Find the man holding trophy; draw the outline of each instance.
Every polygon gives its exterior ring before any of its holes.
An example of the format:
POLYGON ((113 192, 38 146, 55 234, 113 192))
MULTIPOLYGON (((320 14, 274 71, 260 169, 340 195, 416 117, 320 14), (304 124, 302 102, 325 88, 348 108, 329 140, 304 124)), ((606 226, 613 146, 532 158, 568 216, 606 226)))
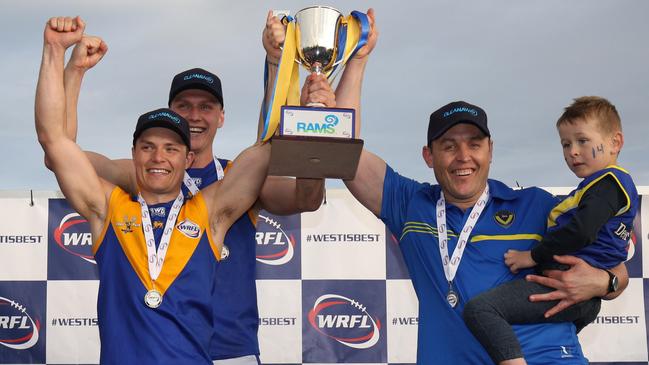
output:
MULTIPOLYGON (((261 208, 276 214, 290 214, 317 209, 322 201, 324 181, 320 179, 294 179, 283 177, 268 177, 264 183, 259 199, 249 213, 242 215, 227 233, 221 261, 215 276, 216 290, 213 301, 215 321, 215 340, 211 341, 209 352, 215 364, 259 364, 259 347, 257 337, 259 323, 256 296, 255 271, 255 238, 254 219, 261 208)), ((230 171, 231 164, 226 160, 214 158, 212 147, 217 130, 224 124, 223 97, 219 77, 205 70, 192 68, 175 76, 169 92, 169 107, 188 120, 191 133, 191 145, 195 158, 185 180, 185 191, 193 184, 194 189, 203 189, 222 179, 230 171)), ((76 140, 77 120, 76 116, 77 102, 84 73, 97 64, 107 49, 101 38, 84 36, 75 48, 65 70, 65 94, 68 113, 66 127, 68 138, 76 140)), ((132 160, 110 160, 97 153, 85 152, 100 177, 129 191, 136 191, 132 160)), ((285 34, 284 27, 270 12, 262 38, 267 57, 270 74, 276 73, 281 50, 278 45, 283 42, 285 34)), ((335 106, 333 91, 322 75, 310 75, 302 91, 301 103, 321 102, 327 106, 335 106)))
MULTIPOLYGON (((442 107, 431 115, 426 143, 421 153, 428 167, 433 169, 438 185, 423 184, 399 175, 379 157, 366 150, 362 151, 355 177, 344 182, 356 199, 383 221, 396 234, 419 301, 417 364, 492 364, 486 352, 463 324, 462 309, 471 297, 514 277, 503 262, 489 257, 503 257, 505 251, 513 245, 529 246, 536 241, 525 237, 543 235, 548 211, 555 202, 550 195, 536 188, 514 191, 497 181, 488 179, 493 147, 485 112, 480 108, 461 101, 442 107), (498 234, 498 227, 490 223, 495 212, 505 206, 509 209, 527 210, 519 214, 519 223, 507 239, 498 234), (441 259, 452 252, 453 256, 449 261, 441 259), (457 244, 464 238, 466 245, 457 244), (455 264, 453 271, 446 269, 455 264), (450 116, 446 120, 438 115, 450 116)), ((530 275, 527 279, 557 289, 553 292, 531 296, 534 301, 553 300, 557 304, 546 314, 551 315, 573 304, 598 296, 613 298, 620 294, 628 281, 628 275, 623 264, 613 269, 622 282, 619 289, 609 293, 609 275, 603 270, 592 267, 578 257, 562 256, 556 260, 571 267, 568 271, 549 272, 548 277, 530 275)), ((572 323, 565 323, 516 326, 516 330, 529 364, 586 364, 572 323)), ((359 115, 361 84, 367 58, 375 42, 375 38, 347 67, 336 92, 337 105, 355 109, 359 115)), ((374 38, 377 33, 372 24, 374 38)))

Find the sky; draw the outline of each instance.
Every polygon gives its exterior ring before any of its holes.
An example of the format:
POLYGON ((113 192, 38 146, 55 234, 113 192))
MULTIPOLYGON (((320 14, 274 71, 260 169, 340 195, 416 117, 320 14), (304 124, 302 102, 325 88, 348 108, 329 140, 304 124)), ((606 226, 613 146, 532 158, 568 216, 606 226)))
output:
MULTIPOLYGON (((362 135, 367 149, 379 155, 398 172, 421 181, 436 181, 421 157, 430 112, 454 100, 464 100, 482 107, 487 112, 495 149, 490 176, 512 186, 574 186, 580 181, 566 167, 555 127, 556 120, 576 96, 595 95, 606 97, 617 106, 622 119, 625 141, 618 163, 630 171, 637 185, 649 185, 649 117, 646 110, 649 99, 649 1, 637 0, 543 0, 363 1, 349 0, 320 3, 338 8, 345 16, 354 10, 375 9, 380 36, 366 69, 362 99, 362 135)), ((0 0, 0 13, 4 14, 0 34, 2 80, 0 90, 0 183, 0 190, 58 190, 56 179, 43 165, 43 153, 37 142, 33 119, 34 96, 41 55, 44 24, 50 16, 79 15, 87 22, 86 33, 102 37, 109 46, 108 54, 85 78, 80 99, 78 144, 83 148, 115 158, 129 157, 133 131, 138 115, 166 105, 171 78, 178 72, 198 66, 218 74, 224 86, 225 126, 216 134, 215 153, 220 157, 231 159, 254 141, 263 86, 264 51, 260 40, 268 9, 290 10, 292 14, 315 3, 303 1, 224 1, 210 0, 164 1, 0 0)), ((328 187, 343 187, 339 181, 328 181, 328 187)))

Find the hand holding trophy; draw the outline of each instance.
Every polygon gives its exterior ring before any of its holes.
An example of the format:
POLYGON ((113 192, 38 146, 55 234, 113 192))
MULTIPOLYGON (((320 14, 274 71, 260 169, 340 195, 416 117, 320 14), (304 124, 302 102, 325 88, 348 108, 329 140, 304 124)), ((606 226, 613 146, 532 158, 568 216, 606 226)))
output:
POLYGON ((301 64, 310 72, 326 76, 331 82, 349 59, 366 43, 370 28, 367 15, 359 12, 353 12, 349 17, 343 17, 339 11, 331 7, 314 6, 300 10, 294 18, 286 16, 283 20, 286 25, 286 35, 279 64, 273 97, 266 115, 262 140, 272 139, 273 145, 269 170, 269 175, 292 176, 307 178, 337 178, 350 179, 354 177, 364 141, 355 138, 354 129, 354 109, 324 108, 324 104, 314 103, 304 107, 299 107, 299 73, 297 64, 301 64))

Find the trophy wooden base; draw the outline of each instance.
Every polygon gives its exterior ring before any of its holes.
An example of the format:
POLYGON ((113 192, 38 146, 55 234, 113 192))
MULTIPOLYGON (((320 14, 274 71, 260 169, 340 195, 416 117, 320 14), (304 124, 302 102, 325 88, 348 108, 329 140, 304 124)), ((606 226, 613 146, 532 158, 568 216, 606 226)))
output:
POLYGON ((290 136, 274 136, 271 141, 271 157, 268 175, 279 176, 291 176, 303 178, 338 178, 347 180, 355 177, 363 145, 363 140, 357 139, 318 137, 290 136))

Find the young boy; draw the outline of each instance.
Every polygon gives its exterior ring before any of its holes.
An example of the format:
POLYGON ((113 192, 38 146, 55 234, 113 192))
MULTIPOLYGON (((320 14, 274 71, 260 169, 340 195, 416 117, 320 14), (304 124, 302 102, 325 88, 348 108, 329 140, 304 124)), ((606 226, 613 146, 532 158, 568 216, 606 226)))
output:
MULTIPOLYGON (((548 231, 541 241, 530 251, 509 250, 505 255, 505 262, 514 274, 521 269, 535 267, 538 272, 548 269, 561 269, 561 265, 553 261, 553 255, 571 254, 581 258, 593 266, 607 270, 610 276, 609 293, 617 289, 617 278, 608 270, 624 261, 628 255, 626 250, 638 204, 638 195, 630 175, 623 169, 617 166, 617 158, 624 141, 619 116, 614 105, 604 98, 589 96, 577 98, 565 111, 556 124, 559 134, 565 160, 570 170, 583 180, 571 193, 552 210, 548 219, 548 231)), ((466 324, 487 351, 494 362, 503 365, 526 364, 519 344, 510 324, 573 321, 578 332, 595 319, 600 309, 601 301, 598 297, 573 306, 550 318, 545 318, 543 314, 557 302, 541 302, 533 303, 528 300, 529 295, 548 292, 552 289, 519 278, 477 296, 468 303, 463 313, 466 324)))

